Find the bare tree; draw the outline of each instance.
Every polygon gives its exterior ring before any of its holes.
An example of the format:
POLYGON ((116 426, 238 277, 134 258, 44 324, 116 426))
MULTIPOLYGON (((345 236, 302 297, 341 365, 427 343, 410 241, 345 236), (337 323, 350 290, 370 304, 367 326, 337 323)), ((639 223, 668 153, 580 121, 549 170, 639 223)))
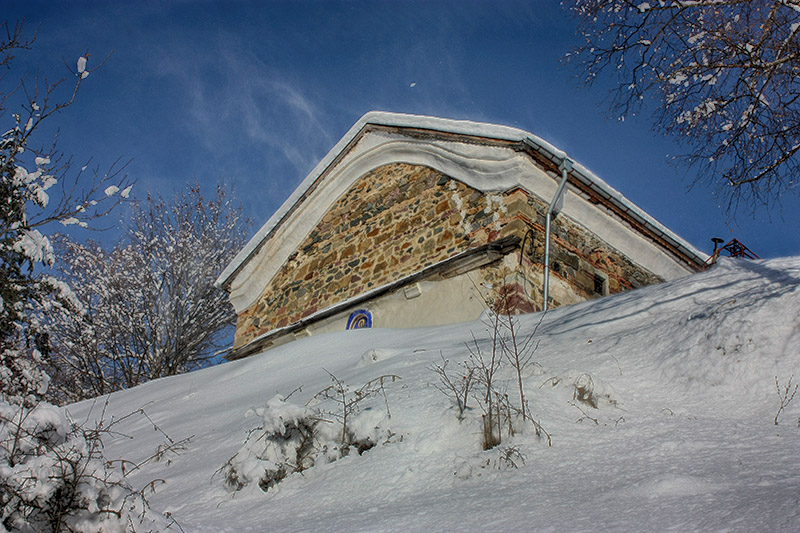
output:
POLYGON ((152 195, 134 207, 124 239, 108 250, 96 242, 80 243, 65 239, 56 240, 56 248, 63 257, 60 268, 64 278, 72 286, 84 309, 84 313, 55 312, 50 338, 54 348, 56 366, 63 374, 52 373, 68 400, 98 395, 133 386, 155 378, 191 371, 208 365, 234 323, 235 314, 224 292, 213 285, 218 273, 243 244, 244 234, 243 221, 224 187, 219 186, 212 200, 204 199, 196 183, 170 203, 152 195))
POLYGON ((760 206, 773 207, 783 194, 794 190, 800 165, 800 40, 800 0, 699 0, 689 1, 667 0, 577 0, 571 10, 577 17, 585 43, 569 56, 580 61, 589 84, 606 70, 618 78, 611 95, 613 113, 622 118, 639 110, 646 97, 655 95, 662 103, 654 114, 654 127, 674 136, 689 147, 684 161, 696 169, 700 180, 715 184, 727 202, 728 213, 733 216, 739 208, 754 211, 760 206))

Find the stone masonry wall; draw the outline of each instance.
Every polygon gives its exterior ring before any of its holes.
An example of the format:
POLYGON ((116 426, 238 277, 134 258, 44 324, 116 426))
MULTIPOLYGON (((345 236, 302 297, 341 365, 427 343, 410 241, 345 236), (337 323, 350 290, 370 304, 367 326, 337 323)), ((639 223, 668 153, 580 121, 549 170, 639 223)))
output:
MULTIPOLYGON (((663 279, 634 263, 623 254, 606 243, 599 237, 565 216, 561 215, 551 222, 551 243, 550 258, 551 276, 559 278, 571 286, 580 300, 603 296, 595 291, 595 275, 601 273, 607 280, 606 294, 612 294, 661 282, 663 279)), ((541 269, 544 262, 545 249, 544 232, 547 205, 536 197, 527 196, 528 210, 520 214, 535 232, 535 243, 530 249, 526 244, 526 258, 541 269), (533 219, 528 218, 532 214, 536 217, 533 219)), ((556 300, 550 302, 551 308, 574 302, 560 302, 556 300)))
MULTIPOLYGON (((254 305, 239 315, 234 346, 241 346, 261 334, 284 326, 356 295, 404 277, 472 248, 512 234, 522 237, 530 231, 523 260, 516 259, 513 263, 522 265, 514 275, 484 266, 477 275, 514 295, 516 312, 526 312, 541 308, 541 265, 544 253, 544 216, 546 204, 520 189, 501 194, 483 193, 430 168, 401 163, 379 167, 361 177, 332 207, 278 272, 254 305)), ((552 273, 566 281, 575 291, 575 302, 595 296, 595 271, 603 271, 608 279, 608 292, 612 293, 659 281, 657 277, 632 263, 593 234, 562 216, 553 225, 553 241, 551 245, 552 273)))

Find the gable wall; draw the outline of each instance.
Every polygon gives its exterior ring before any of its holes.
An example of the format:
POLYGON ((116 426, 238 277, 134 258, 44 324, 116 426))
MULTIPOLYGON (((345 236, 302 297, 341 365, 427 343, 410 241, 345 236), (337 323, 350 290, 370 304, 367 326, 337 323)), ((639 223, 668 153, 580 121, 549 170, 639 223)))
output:
MULTIPOLYGON (((523 236, 531 229, 534 243, 528 250, 518 273, 510 275, 507 268, 519 266, 519 256, 505 262, 505 273, 494 267, 484 267, 476 275, 476 283, 487 283, 515 294, 517 311, 530 311, 541 308, 541 265, 544 253, 544 202, 520 189, 500 194, 483 193, 428 167, 393 162, 374 169, 357 180, 333 206, 281 268, 254 304, 239 315, 234 347, 241 346, 263 333, 279 328, 354 296, 412 274, 466 250, 509 235, 523 236)), ((560 266, 551 273, 552 306, 582 301, 594 296, 594 271, 607 272, 609 293, 659 281, 658 277, 636 265, 581 226, 561 215, 553 225, 552 259, 560 266)))
POLYGON ((268 330, 282 327, 322 309, 370 289, 401 278, 474 246, 497 239, 499 231, 488 226, 494 214, 487 208, 487 196, 430 168, 399 163, 382 166, 361 177, 334 205, 277 274, 255 304, 239 316, 235 347, 268 330))

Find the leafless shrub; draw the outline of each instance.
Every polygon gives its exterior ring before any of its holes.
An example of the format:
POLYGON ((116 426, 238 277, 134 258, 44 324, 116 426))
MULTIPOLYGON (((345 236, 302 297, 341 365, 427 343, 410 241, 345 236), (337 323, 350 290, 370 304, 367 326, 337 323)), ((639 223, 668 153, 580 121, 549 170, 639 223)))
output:
POLYGON ((516 469, 525 464, 525 455, 520 452, 519 447, 515 446, 506 446, 501 449, 499 459, 498 466, 503 466, 506 468, 512 468, 516 469))
POLYGON ((320 411, 320 415, 332 417, 342 425, 340 445, 357 444, 349 441, 353 440, 348 425, 348 419, 361 409, 361 402, 380 393, 384 399, 387 412, 387 416, 391 417, 384 386, 387 381, 393 382, 402 378, 395 375, 383 375, 369 381, 357 390, 351 390, 350 386, 346 384, 331 373, 326 370, 331 379, 332 384, 315 394, 308 403, 330 400, 335 405, 337 409, 320 411))
MULTIPOLYGON (((501 326, 498 339, 503 355, 506 360, 515 371, 519 396, 519 405, 523 419, 529 418, 523 383, 523 376, 528 367, 532 365, 532 359, 540 341, 535 337, 538 329, 544 319, 545 313, 541 313, 539 320, 529 335, 520 334, 518 320, 513 314, 503 315, 497 312, 496 317, 501 326)), ((506 292, 500 297, 504 299, 503 306, 508 307, 506 292)))
POLYGON ((595 391, 594 382, 591 375, 584 373, 575 380, 574 385, 573 399, 588 405, 594 409, 598 409, 598 398, 595 391))
POLYGON ((435 373, 439 378, 439 383, 434 385, 436 388, 455 403, 459 412, 458 417, 460 421, 464 419, 464 414, 468 408, 468 403, 471 391, 476 384, 477 367, 470 361, 464 361, 457 364, 458 369, 453 371, 448 371, 447 367, 450 362, 441 355, 442 364, 435 363, 428 368, 435 373))
POLYGON ((496 381, 496 375, 502 364, 498 335, 500 324, 495 314, 492 321, 488 324, 491 332, 491 350, 487 354, 482 350, 481 345, 473 335, 472 345, 467 344, 467 349, 470 355, 470 365, 475 369, 471 372, 476 376, 476 380, 480 387, 480 392, 474 395, 482 412, 483 429, 482 434, 482 445, 484 450, 491 449, 502 442, 502 423, 500 399, 506 397, 505 393, 497 390, 496 381))
POLYGON ((550 446, 552 442, 550 435, 532 415, 524 389, 524 378, 531 367, 537 365, 532 359, 539 345, 539 340, 537 336, 538 329, 542 323, 546 313, 541 313, 538 321, 529 334, 523 334, 520 329, 519 317, 511 314, 511 305, 508 292, 500 290, 495 298, 495 302, 491 302, 492 308, 497 311, 492 314, 489 326, 492 333, 493 354, 499 347, 499 365, 506 363, 514 371, 517 393, 519 400, 518 404, 512 403, 504 392, 503 396, 505 409, 508 414, 508 432, 510 436, 515 433, 514 424, 514 419, 521 419, 523 424, 532 424, 536 437, 545 439, 550 446))
POLYGON ((554 387, 562 383, 573 389, 573 402, 577 401, 594 409, 598 409, 601 403, 606 403, 613 406, 617 406, 617 401, 612 393, 602 386, 598 384, 590 374, 586 373, 582 373, 573 381, 571 377, 554 376, 543 382, 540 388, 549 383, 554 387))
POLYGON ((774 419, 774 424, 778 425, 780 416, 784 410, 791 402, 793 400, 798 389, 798 384, 795 384, 792 388, 793 373, 785 386, 781 387, 778 381, 778 377, 775 375, 775 384, 777 393, 780 400, 780 404, 774 419))
POLYGON ((543 313, 531 332, 525 335, 521 332, 518 317, 510 314, 513 309, 508 292, 501 290, 494 295, 493 300, 484 302, 488 309, 493 309, 484 320, 489 336, 488 343, 480 343, 474 335, 466 347, 469 357, 455 368, 448 368, 449 361, 442 356, 442 364, 433 364, 430 368, 440 378, 436 388, 455 403, 458 408, 458 419, 463 420, 471 396, 482 412, 482 446, 485 451, 502 443, 503 433, 512 436, 517 433, 519 423, 532 425, 537 437, 546 439, 551 444, 551 436, 532 415, 524 387, 524 378, 533 366, 538 365, 532 360, 539 343, 536 333, 544 317, 543 313), (517 400, 513 401, 509 397, 507 380, 498 378, 504 368, 513 369, 517 400))
POLYGON ((584 420, 588 420, 593 421, 595 425, 599 425, 598 419, 589 415, 582 407, 573 401, 567 403, 577 409, 581 412, 582 416, 577 419, 576 422, 583 422, 584 420))

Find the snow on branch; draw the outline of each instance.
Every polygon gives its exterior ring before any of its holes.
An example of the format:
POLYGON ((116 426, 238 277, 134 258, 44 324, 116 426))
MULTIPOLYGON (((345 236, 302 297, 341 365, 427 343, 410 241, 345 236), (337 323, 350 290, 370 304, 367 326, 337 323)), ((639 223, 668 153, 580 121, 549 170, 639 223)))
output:
MULTIPOLYGON (((72 400, 130 387, 155 378, 177 374, 208 366, 227 338, 236 317, 224 291, 213 286, 219 271, 243 245, 246 223, 224 187, 220 186, 211 198, 203 196, 196 183, 170 201, 151 195, 133 206, 122 241, 110 247, 91 241, 81 243, 62 237, 55 241, 60 277, 73 287, 84 312, 57 309, 49 317, 51 343, 58 347, 56 360, 64 370, 63 379, 56 379, 54 386, 72 400)), ((110 186, 105 193, 125 196, 127 190, 116 191, 110 186)))
POLYGON ((729 213, 734 215, 738 207, 753 210, 762 205, 770 206, 795 187, 795 176, 800 169, 796 148, 800 142, 800 45, 797 35, 800 24, 800 3, 794 0, 763 2, 739 0, 718 0, 635 2, 623 0, 580 0, 571 10, 577 17, 584 44, 567 57, 578 61, 588 84, 602 75, 617 79, 610 95, 612 112, 619 118, 638 113, 649 97, 662 101, 653 114, 655 128, 674 136, 686 146, 685 162, 696 169, 700 180, 714 182, 726 199, 729 213))

